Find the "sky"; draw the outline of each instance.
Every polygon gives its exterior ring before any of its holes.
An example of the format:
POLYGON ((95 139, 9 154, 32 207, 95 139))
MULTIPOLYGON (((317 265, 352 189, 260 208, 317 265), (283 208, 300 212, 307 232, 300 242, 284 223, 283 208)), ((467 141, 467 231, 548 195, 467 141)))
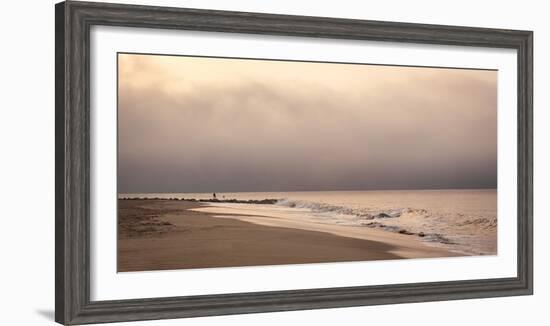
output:
POLYGON ((127 54, 118 54, 118 187, 120 193, 182 192, 299 191, 480 188, 497 188, 497 71, 351 64, 127 54))

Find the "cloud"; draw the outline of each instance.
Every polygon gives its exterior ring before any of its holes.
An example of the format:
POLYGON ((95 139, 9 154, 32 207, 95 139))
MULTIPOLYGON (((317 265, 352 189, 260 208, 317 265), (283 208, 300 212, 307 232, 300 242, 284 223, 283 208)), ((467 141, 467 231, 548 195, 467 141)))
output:
POLYGON ((285 62, 179 57, 125 55, 119 62, 119 188, 121 192, 158 192, 263 191, 425 188, 463 188, 496 187, 497 144, 496 139, 496 72, 468 70, 285 62))

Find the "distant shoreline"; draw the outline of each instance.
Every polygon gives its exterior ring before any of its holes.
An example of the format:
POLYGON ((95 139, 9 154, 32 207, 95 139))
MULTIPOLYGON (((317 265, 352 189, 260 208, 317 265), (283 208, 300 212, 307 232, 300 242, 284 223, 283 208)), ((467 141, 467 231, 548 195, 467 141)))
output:
POLYGON ((155 198, 143 197, 123 197, 118 200, 155 200, 178 201, 201 202, 226 203, 231 203, 254 204, 276 204, 280 199, 273 199, 249 200, 227 199, 213 199, 215 198, 207 199, 181 198, 174 198, 176 197, 169 198, 153 197, 155 198))

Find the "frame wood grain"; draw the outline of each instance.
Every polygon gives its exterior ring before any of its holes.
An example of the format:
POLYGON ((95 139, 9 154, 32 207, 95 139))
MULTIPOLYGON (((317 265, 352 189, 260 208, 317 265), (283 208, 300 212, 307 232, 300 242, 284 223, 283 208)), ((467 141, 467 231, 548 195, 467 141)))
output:
POLYGON ((55 320, 63 324, 76 324, 171 318, 371 305, 533 294, 533 224, 532 220, 533 176, 532 104, 533 98, 533 32, 524 31, 327 18, 204 10, 68 1, 56 4, 55 85, 56 126, 55 205, 56 209, 55 244, 55 320), (106 301, 90 301, 90 249, 89 245, 90 187, 90 27, 95 25, 190 30, 330 38, 506 48, 516 49, 518 74, 517 133, 518 148, 517 277, 459 281, 281 291, 106 301))

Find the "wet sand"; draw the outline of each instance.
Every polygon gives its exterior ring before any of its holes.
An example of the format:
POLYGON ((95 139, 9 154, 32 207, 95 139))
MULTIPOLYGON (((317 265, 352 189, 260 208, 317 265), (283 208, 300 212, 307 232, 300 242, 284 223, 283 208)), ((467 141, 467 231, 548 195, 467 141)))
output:
POLYGON ((171 200, 119 200, 118 241, 118 259, 117 264, 119 272, 217 267, 249 266, 352 261, 383 260, 410 258, 446 257, 457 255, 442 249, 427 246, 414 237, 365 228, 338 226, 313 226, 270 217, 247 216, 240 214, 219 216, 214 212, 203 211, 207 205, 195 202, 171 200))

